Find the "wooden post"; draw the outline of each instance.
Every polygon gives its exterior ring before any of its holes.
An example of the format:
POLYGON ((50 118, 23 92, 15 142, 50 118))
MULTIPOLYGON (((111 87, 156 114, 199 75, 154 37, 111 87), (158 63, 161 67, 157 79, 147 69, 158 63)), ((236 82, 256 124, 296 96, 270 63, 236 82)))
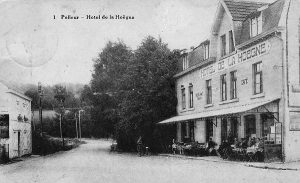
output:
POLYGON ((78 124, 77 117, 77 113, 75 111, 75 115, 76 127, 76 137, 78 140, 78 124))

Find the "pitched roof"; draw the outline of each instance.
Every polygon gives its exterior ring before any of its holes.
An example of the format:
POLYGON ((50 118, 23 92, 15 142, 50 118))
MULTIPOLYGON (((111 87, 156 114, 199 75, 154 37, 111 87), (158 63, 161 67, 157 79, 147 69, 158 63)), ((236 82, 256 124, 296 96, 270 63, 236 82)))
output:
MULTIPOLYGON (((261 11, 262 15, 263 23, 264 21, 262 28, 262 34, 267 32, 278 27, 278 26, 284 6, 285 0, 278 0, 274 2, 270 4, 269 3, 269 7, 261 11)), ((243 23, 241 33, 240 38, 236 39, 239 41, 236 43, 240 44, 245 42, 251 39, 250 34, 250 19, 252 15, 253 14, 250 14, 243 23)), ((257 12, 253 12, 254 14, 257 12)))
POLYGON ((248 15, 255 11, 259 8, 263 6, 269 4, 267 3, 257 2, 247 1, 229 0, 223 0, 232 16, 234 22, 235 21, 241 21, 245 20, 248 15))

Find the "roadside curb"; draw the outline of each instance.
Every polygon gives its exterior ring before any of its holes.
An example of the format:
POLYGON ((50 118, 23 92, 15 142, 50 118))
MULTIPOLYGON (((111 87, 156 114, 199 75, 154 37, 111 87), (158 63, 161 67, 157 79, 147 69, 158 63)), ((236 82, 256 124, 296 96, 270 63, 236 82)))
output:
POLYGON ((158 154, 158 156, 168 157, 185 159, 198 160, 213 162, 219 163, 223 163, 240 165, 248 167, 264 169, 280 170, 299 171, 300 169, 298 168, 284 167, 280 167, 280 165, 286 165, 282 163, 276 163, 272 164, 266 163, 261 163, 261 165, 257 165, 256 162, 244 162, 232 161, 220 159, 215 158, 215 159, 208 158, 204 157, 197 157, 181 155, 165 154, 158 154))

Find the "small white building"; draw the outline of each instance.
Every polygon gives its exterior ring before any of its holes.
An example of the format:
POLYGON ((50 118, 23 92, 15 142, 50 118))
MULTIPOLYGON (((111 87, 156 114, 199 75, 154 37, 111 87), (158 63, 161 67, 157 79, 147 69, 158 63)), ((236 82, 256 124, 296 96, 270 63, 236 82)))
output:
POLYGON ((0 145, 5 147, 5 152, 10 159, 32 153, 32 142, 31 119, 31 99, 23 94, 12 89, 6 85, 0 82, 0 145))

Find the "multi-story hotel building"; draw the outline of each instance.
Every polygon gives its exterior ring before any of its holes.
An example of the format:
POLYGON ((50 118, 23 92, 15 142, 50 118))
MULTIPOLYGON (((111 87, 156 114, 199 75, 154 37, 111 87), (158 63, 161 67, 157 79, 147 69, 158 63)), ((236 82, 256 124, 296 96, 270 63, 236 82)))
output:
POLYGON ((286 161, 300 160, 300 60, 299 56, 300 40, 300 0, 278 0, 272 3, 261 3, 248 1, 228 0, 220 0, 211 30, 211 36, 197 47, 188 52, 183 52, 179 65, 180 71, 175 75, 176 81, 176 89, 178 101, 177 110, 178 115, 174 117, 161 122, 159 124, 177 124, 177 141, 182 142, 196 141, 200 143, 206 143, 211 136, 218 145, 230 135, 240 139, 247 137, 256 137, 264 139, 265 152, 272 158, 279 158, 286 161))

